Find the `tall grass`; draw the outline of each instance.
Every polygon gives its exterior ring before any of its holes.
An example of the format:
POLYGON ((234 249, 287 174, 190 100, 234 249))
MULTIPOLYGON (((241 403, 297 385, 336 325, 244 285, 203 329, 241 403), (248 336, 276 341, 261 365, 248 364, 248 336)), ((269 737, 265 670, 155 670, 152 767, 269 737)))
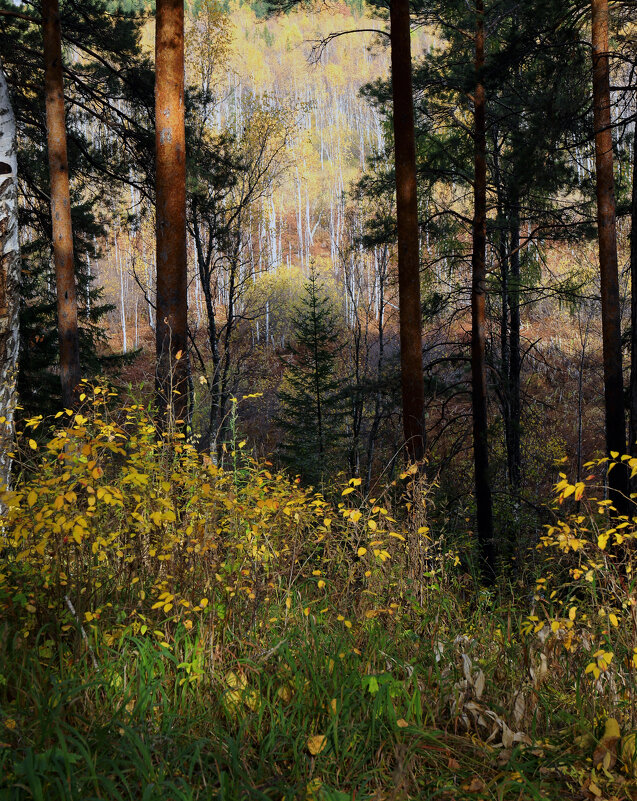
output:
POLYGON ((114 409, 98 400, 108 393, 100 388, 94 406, 37 442, 28 440, 46 424, 37 418, 28 422, 22 474, 13 493, 3 496, 9 508, 0 584, 0 799, 16 799, 306 799, 322 801, 441 798, 446 799, 632 798, 634 782, 635 673, 637 660, 631 523, 609 529, 605 506, 582 509, 583 488, 560 483, 561 500, 577 493, 577 507, 545 534, 525 576, 483 591, 464 573, 455 544, 436 536, 427 488, 409 471, 374 501, 362 497, 354 479, 330 501, 245 456, 237 444, 227 473, 178 439, 166 448, 140 405, 114 409), (604 733, 616 717, 624 739, 611 745, 604 733))

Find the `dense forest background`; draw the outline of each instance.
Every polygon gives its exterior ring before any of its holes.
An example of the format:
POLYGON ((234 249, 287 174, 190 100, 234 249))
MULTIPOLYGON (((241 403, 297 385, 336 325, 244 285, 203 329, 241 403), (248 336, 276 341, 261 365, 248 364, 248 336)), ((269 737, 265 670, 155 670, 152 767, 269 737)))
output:
POLYGON ((635 682, 637 659, 636 525, 637 421, 637 12, 633 2, 597 0, 354 0, 332 4, 286 0, 0 0, 0 482, 0 798, 297 799, 340 801, 395 799, 633 799, 637 777, 635 682))
MULTIPOLYGON (((192 381, 192 429, 205 447, 219 450, 228 437, 230 398, 259 391, 263 397, 242 407, 238 423, 259 455, 274 454, 315 484, 326 471, 365 477, 365 486, 400 469, 401 446, 395 233, 393 229, 391 109, 387 101, 388 45, 369 30, 384 25, 375 10, 355 4, 327 10, 304 8, 273 17, 265 5, 205 3, 194 3, 187 9, 186 58, 189 145, 188 296, 192 381), (304 436, 314 452, 307 410, 295 414, 289 390, 306 281, 313 273, 329 302, 335 359, 323 389, 329 411, 324 463, 315 471, 302 456, 304 436), (365 28, 324 44, 330 33, 365 28), (285 442, 295 428, 293 448, 285 442)), ((494 103, 489 121, 488 330, 489 442, 496 514, 503 531, 535 530, 538 499, 556 479, 556 460, 568 458, 579 476, 584 458, 603 455, 604 427, 599 290, 594 223, 594 153, 586 47, 573 39, 567 59, 552 52, 511 54, 496 21, 491 42, 494 103), (516 58, 517 77, 505 73, 516 58)), ((91 369, 132 386, 152 387, 155 313, 153 205, 148 173, 139 170, 153 84, 130 81, 148 67, 152 46, 151 6, 112 6, 133 16, 112 25, 117 36, 126 36, 128 64, 115 64, 118 43, 91 32, 114 72, 82 85, 90 56, 68 42, 66 56, 79 75, 67 88, 80 309, 91 369), (112 81, 116 93, 106 98, 101 81, 112 81)), ((440 483, 438 509, 453 508, 460 521, 471 507, 470 328, 470 139, 462 120, 470 108, 462 97, 463 65, 448 61, 454 37, 424 14, 413 35, 422 268, 423 352, 426 389, 429 473, 440 483)), ((24 406, 34 413, 55 405, 55 324, 50 267, 42 237, 46 223, 38 192, 38 102, 21 77, 29 68, 16 41, 29 27, 5 17, 7 77, 18 93, 22 207, 21 239, 25 271, 20 384, 24 406)), ((613 62, 613 136, 616 164, 622 315, 629 353, 631 192, 634 106, 628 29, 618 13, 615 33, 624 51, 613 62)))

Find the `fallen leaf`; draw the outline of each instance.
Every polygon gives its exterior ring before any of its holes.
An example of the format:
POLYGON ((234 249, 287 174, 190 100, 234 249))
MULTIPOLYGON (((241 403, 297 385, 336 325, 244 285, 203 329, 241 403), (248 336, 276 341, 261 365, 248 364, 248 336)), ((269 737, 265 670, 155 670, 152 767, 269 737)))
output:
POLYGON ((312 756, 315 756, 319 754, 325 749, 327 742, 326 735, 315 735, 308 738, 307 745, 309 751, 312 756))
POLYGON ((476 698, 480 700, 484 690, 486 681, 484 672, 480 668, 474 676, 473 685, 474 683, 474 690, 476 698))

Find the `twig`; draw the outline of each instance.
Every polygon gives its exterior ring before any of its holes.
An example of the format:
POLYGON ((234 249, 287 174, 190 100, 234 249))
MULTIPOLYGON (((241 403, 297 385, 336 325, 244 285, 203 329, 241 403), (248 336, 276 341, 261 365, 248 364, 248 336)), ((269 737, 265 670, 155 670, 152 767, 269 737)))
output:
POLYGON ((67 606, 80 630, 81 635, 91 656, 94 668, 97 670, 99 666, 93 650, 89 642, 85 629, 79 619, 75 609, 68 595, 64 595, 64 599, 67 606))

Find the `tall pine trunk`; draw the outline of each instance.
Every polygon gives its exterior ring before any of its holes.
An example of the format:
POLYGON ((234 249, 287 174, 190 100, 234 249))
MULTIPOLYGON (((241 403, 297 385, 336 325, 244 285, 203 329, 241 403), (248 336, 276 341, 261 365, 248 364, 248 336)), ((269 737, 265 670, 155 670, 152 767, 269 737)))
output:
MULTIPOLYGON (((607 453, 625 454, 626 449, 625 418, 624 411, 620 309, 616 231, 610 96, 608 27, 609 21, 608 0, 592 0, 593 105, 595 141, 597 209, 603 344, 606 437, 607 453)), ((626 513, 627 474, 623 466, 617 466, 608 474, 611 497, 619 514, 626 513)))
POLYGON ((507 444, 508 469, 511 488, 515 496, 519 496, 521 485, 521 381, 520 320, 520 236, 518 199, 514 203, 510 224, 510 286, 508 299, 510 312, 509 347, 509 374, 508 383, 510 403, 510 421, 509 440, 507 444))
POLYGON ((631 216, 630 253, 631 295, 631 362, 629 402, 630 406, 630 418, 629 427, 630 437, 629 450, 632 456, 637 456, 637 120, 634 129, 632 191, 631 216))
POLYGON ((0 488, 9 484, 11 460, 8 454, 11 450, 16 393, 16 373, 19 344, 19 299, 20 259, 18 233, 18 206, 16 140, 16 125, 4 72, 0 64, 0 414, 4 420, 0 427, 0 488))
POLYGON ((471 357, 472 379, 472 400, 476 505, 477 509, 477 532, 481 552, 482 566, 485 577, 491 578, 495 571, 495 555, 493 537, 493 522, 488 453, 487 424, 486 337, 486 310, 485 305, 486 260, 486 100, 482 74, 484 67, 484 0, 476 0, 475 70, 476 78, 474 98, 474 154, 475 164, 474 187, 474 213, 472 229, 472 288, 471 297, 472 319, 471 357))
POLYGON ((156 258, 157 270, 156 291, 157 295, 156 344, 156 395, 160 424, 178 421, 185 424, 188 414, 187 294, 185 122, 184 91, 184 0, 157 0, 156 5, 155 82, 156 144, 156 258))
POLYGON ((426 442, 424 403, 424 381, 422 359, 422 316, 420 295, 419 246, 414 116, 412 78, 409 0, 390 0, 391 58, 397 211, 401 377, 404 437, 410 459, 417 462, 423 460, 426 442))
POLYGON ((55 268, 62 399, 65 406, 73 406, 75 390, 81 379, 79 344, 78 317, 74 263, 69 176, 65 119, 60 20, 58 0, 42 0, 42 22, 45 68, 45 91, 48 153, 50 178, 53 255, 55 268))

